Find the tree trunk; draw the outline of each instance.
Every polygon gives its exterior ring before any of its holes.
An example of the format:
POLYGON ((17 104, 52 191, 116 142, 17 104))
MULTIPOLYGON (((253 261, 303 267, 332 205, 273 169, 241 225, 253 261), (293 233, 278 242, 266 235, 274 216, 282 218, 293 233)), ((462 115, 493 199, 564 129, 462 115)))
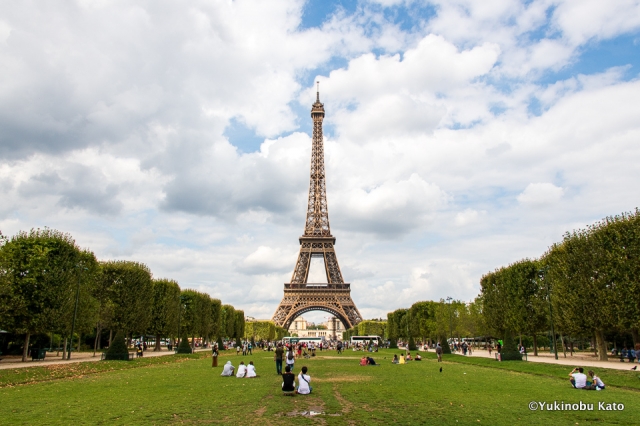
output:
POLYGON ((25 336, 24 345, 23 349, 22 362, 26 362, 28 357, 28 349, 30 337, 30 333, 28 331, 25 336))
POLYGON ((608 359, 607 349, 606 344, 604 333, 604 331, 600 329, 595 332, 598 349, 599 360, 602 361, 607 361, 608 359))
POLYGON ((81 336, 82 336, 81 332, 77 333, 79 334, 78 344, 77 348, 77 352, 79 353, 81 348, 81 336))
POLYGON ((566 345, 564 340, 564 336, 562 334, 560 335, 561 341, 561 342, 563 349, 564 358, 566 358, 566 345))
POLYGON ((192 336, 192 340, 191 344, 192 348, 192 351, 195 351, 195 336, 192 336))
POLYGON ((62 357, 63 360, 67 359, 66 355, 67 353, 67 343, 68 337, 65 337, 64 341, 62 357))
POLYGON ((113 330, 111 329, 110 328, 109 341, 108 340, 109 347, 111 346, 113 334, 113 330))
POLYGON ((535 334, 533 334, 533 338, 534 354, 532 355, 537 356, 538 356, 538 352, 537 335, 535 334))
POLYGON ((639 335, 638 328, 632 328, 631 331, 632 336, 633 340, 634 348, 640 343, 639 339, 639 335))
POLYGON ((156 334, 155 339, 156 340, 155 345, 154 351, 161 351, 161 347, 160 342, 161 338, 159 334, 156 334))
POLYGON ((574 349, 573 348, 573 341, 571 338, 569 343, 570 349, 570 355, 573 356, 574 349))
POLYGON ((94 343, 94 353, 93 355, 95 358, 98 347, 98 346, 100 339, 101 329, 100 324, 98 321, 96 328, 96 337, 94 343))

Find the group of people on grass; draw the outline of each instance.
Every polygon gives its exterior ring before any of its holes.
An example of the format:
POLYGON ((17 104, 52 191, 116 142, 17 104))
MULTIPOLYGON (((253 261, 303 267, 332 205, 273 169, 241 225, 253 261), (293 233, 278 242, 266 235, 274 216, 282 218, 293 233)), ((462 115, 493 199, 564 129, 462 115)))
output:
MULTIPOLYGON (((238 378, 254 378, 258 377, 253 361, 250 361, 248 365, 245 365, 243 361, 241 361, 236 374, 235 375, 238 378)), ((220 376, 225 376, 230 377, 234 375, 235 368, 231 361, 227 361, 220 376)))
MULTIPOLYGON (((275 350, 274 358, 277 374, 282 376, 283 380, 282 385, 282 389, 284 393, 310 394, 312 389, 310 384, 311 378, 308 374, 308 368, 303 366, 300 373, 297 377, 297 386, 296 383, 296 377, 293 372, 294 370, 296 355, 292 346, 287 347, 286 353, 281 343, 278 344, 275 350), (284 372, 282 372, 283 360, 286 364, 284 372)), ((255 367, 252 360, 246 366, 242 360, 239 365, 238 370, 235 374, 236 378, 254 378, 258 377, 255 367)), ((235 369, 231 361, 227 361, 220 376, 231 377, 234 375, 235 369)))

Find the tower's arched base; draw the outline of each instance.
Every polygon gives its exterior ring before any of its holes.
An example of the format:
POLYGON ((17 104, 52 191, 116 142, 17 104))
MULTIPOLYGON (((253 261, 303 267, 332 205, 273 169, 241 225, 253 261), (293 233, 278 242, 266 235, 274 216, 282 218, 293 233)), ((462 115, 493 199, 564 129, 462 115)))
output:
POLYGON ((287 329, 297 317, 307 312, 317 310, 328 312, 337 317, 348 330, 363 320, 350 295, 350 284, 295 284, 285 283, 284 296, 277 309, 272 319, 277 325, 287 329))

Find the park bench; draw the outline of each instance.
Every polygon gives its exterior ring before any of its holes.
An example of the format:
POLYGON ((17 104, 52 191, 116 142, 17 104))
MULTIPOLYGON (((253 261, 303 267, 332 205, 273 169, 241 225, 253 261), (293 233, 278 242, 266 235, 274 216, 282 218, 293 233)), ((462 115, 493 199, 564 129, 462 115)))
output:
MULTIPOLYGON (((129 361, 134 360, 136 356, 136 352, 128 352, 128 359, 129 361)), ((106 356, 106 352, 103 352, 101 355, 101 360, 105 360, 106 356)))
MULTIPOLYGON (((499 352, 495 352, 494 355, 496 361, 500 361, 500 354, 499 352)), ((527 361, 528 361, 528 354, 525 352, 523 355, 524 360, 527 361)))

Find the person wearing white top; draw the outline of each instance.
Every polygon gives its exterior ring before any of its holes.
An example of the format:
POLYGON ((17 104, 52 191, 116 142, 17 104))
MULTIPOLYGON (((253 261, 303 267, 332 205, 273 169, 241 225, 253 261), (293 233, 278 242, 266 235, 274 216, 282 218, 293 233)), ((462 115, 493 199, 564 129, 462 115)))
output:
POLYGON ((250 361, 249 365, 247 367, 246 376, 244 377, 249 378, 253 378, 257 377, 257 376, 254 364, 253 366, 253 361, 250 361))
POLYGON ((584 371, 582 367, 577 367, 568 374, 571 378, 570 381, 576 389, 582 389, 586 387, 587 383, 587 376, 582 372, 584 371))
POLYGON ((223 371, 221 374, 221 376, 225 376, 229 377, 232 376, 235 368, 232 364, 231 361, 227 361, 227 362, 224 366, 223 371))
POLYGON ((286 362, 286 366, 288 366, 290 367, 290 371, 293 372, 295 360, 295 356, 291 347, 290 347, 285 357, 286 362))
POLYGON ((244 378, 246 374, 247 369, 243 362, 241 362, 238 368, 238 371, 236 375, 237 378, 244 378))
POLYGON ((605 385, 601 379, 591 370, 587 373, 589 373, 590 382, 588 386, 584 389, 593 390, 601 390, 605 389, 605 385))
POLYGON ((311 377, 306 374, 308 370, 306 366, 302 366, 301 372, 298 376, 298 381, 299 385, 297 391, 298 394, 306 395, 311 393, 312 389, 310 385, 311 377))

